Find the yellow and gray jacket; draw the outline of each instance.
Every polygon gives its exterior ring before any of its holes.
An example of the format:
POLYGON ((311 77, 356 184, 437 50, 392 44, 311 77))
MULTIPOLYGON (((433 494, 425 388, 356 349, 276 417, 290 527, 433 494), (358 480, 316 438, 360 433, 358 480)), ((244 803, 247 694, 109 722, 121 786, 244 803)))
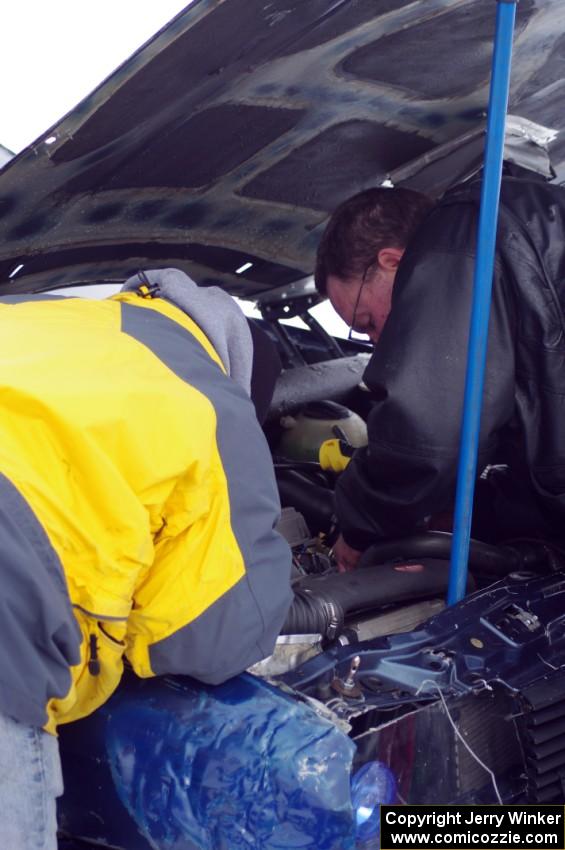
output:
POLYGON ((96 709, 119 683, 125 655, 138 675, 188 674, 211 684, 223 681, 270 653, 290 604, 290 551, 274 529, 280 509, 269 452, 249 397, 225 372, 217 352, 193 320, 171 303, 128 292, 104 301, 14 296, 0 300, 0 712, 53 732, 58 723, 72 721, 96 709))

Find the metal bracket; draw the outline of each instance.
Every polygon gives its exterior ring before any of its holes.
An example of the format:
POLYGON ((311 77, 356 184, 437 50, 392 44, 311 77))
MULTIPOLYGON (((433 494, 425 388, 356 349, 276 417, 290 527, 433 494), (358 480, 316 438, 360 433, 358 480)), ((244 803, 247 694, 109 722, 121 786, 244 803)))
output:
POLYGON ((363 695, 361 689, 356 681, 356 674, 361 662, 360 656, 355 656, 352 660, 347 677, 343 680, 336 676, 331 683, 331 688, 347 699, 360 699, 363 695))

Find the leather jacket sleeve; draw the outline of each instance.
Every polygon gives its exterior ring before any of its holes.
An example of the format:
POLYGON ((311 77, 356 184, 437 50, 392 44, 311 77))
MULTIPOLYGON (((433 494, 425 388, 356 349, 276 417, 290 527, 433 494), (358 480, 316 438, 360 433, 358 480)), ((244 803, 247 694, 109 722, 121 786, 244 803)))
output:
MULTIPOLYGON (((377 539, 405 534, 432 513, 449 508, 454 499, 474 267, 473 254, 449 248, 450 219, 442 211, 431 216, 431 224, 419 232, 416 244, 406 252, 397 274, 391 311, 364 377, 375 401, 368 423, 369 445, 357 452, 339 481, 336 493, 336 510, 345 541, 356 549, 364 549, 377 539), (443 217, 446 226, 439 241, 436 236, 443 217), (433 240, 434 250, 426 249, 433 240)), ((479 470, 492 460, 502 427, 512 418, 514 403, 514 345, 511 308, 500 261, 497 261, 490 321, 488 359, 481 428, 479 470)), ((474 208, 468 207, 468 222, 465 214, 457 222, 458 236, 466 226, 468 233, 467 244, 474 244, 474 208)))

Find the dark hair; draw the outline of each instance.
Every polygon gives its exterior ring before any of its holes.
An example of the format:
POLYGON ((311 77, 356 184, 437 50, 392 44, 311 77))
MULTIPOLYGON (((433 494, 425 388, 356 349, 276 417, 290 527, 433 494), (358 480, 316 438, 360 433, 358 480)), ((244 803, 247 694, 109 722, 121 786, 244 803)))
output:
POLYGON ((321 294, 326 294, 328 274, 343 279, 362 275, 373 262, 382 248, 389 247, 405 248, 414 231, 434 204, 427 196, 408 188, 370 188, 357 194, 340 204, 333 213, 325 229, 318 247, 314 279, 316 287, 321 294))

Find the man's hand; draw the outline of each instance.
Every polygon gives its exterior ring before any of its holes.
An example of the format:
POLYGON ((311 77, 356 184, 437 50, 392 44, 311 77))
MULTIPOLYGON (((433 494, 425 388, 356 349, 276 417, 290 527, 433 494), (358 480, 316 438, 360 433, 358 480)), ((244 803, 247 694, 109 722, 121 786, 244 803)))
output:
POLYGON ((333 548, 333 553, 336 560, 339 572, 342 573, 351 571, 355 569, 362 553, 358 550, 354 549, 347 544, 341 534, 333 548))

